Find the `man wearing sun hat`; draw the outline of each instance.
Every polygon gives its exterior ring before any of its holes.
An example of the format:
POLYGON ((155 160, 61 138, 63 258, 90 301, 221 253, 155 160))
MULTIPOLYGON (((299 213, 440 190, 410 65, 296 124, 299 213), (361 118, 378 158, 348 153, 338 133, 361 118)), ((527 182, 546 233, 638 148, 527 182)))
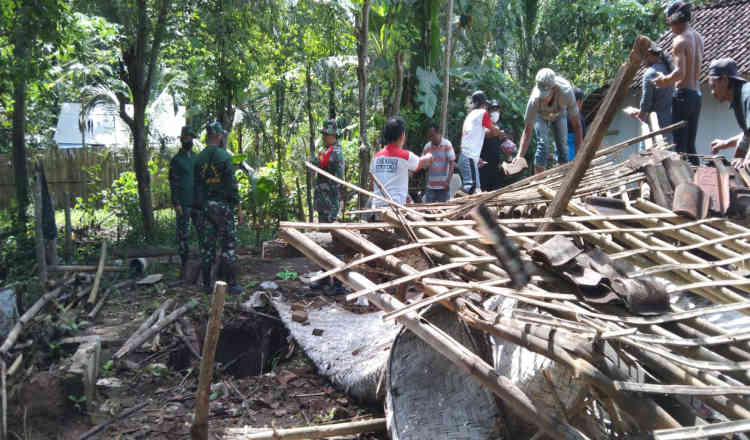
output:
POLYGON ((547 163, 548 151, 553 137, 557 150, 557 155, 559 163, 566 163, 568 159, 567 130, 567 119, 569 115, 573 130, 576 145, 582 145, 583 137, 581 119, 573 87, 565 78, 556 74, 552 69, 543 68, 538 71, 535 80, 535 84, 528 101, 525 116, 525 126, 520 139, 520 147, 514 162, 518 162, 525 156, 531 137, 532 128, 537 137, 537 148, 534 160, 536 174, 541 172, 552 165, 547 163))
POLYGON ((719 102, 729 102, 741 131, 736 136, 726 139, 715 139, 711 144, 712 153, 737 146, 732 163, 736 168, 743 167, 750 170, 750 156, 748 146, 750 139, 750 83, 740 75, 735 61, 731 58, 714 59, 710 64, 708 74, 712 94, 719 102))
POLYGON ((189 246, 188 242, 190 221, 192 220, 200 242, 202 235, 200 216, 200 209, 194 208, 193 200, 194 190, 194 165, 195 155, 192 150, 195 133, 190 126, 184 126, 181 131, 181 148, 175 156, 171 159, 169 169, 169 179, 172 203, 176 214, 176 226, 178 251, 181 261, 181 268, 180 277, 184 278, 184 272, 189 254, 189 246))
POLYGON ((673 134, 676 151, 687 155, 692 164, 698 165, 698 160, 695 143, 702 99, 699 82, 704 48, 703 37, 690 26, 692 4, 681 0, 672 0, 665 9, 666 20, 674 37, 672 44, 672 53, 675 68, 668 74, 658 74, 653 81, 656 87, 663 88, 674 84, 676 89, 672 101, 672 122, 686 121, 687 125, 675 130, 673 134))
MULTIPOLYGON (((338 141, 338 137, 341 133, 335 118, 325 121, 321 130, 323 145, 323 149, 312 159, 312 163, 316 166, 341 179, 344 179, 344 158, 341 146, 338 141)), ((318 174, 315 178, 314 191, 314 205, 319 218, 319 222, 326 223, 332 223, 337 219, 339 208, 341 185, 324 176, 318 174)))
POLYGON ((237 182, 231 157, 227 151, 221 147, 225 133, 219 121, 213 121, 206 126, 207 138, 207 146, 196 158, 194 167, 195 189, 195 197, 196 206, 201 206, 203 219, 205 226, 204 238, 201 244, 201 268, 204 287, 208 290, 212 289, 211 276, 211 265, 215 257, 217 236, 221 244, 221 252, 218 278, 226 281, 232 294, 240 294, 244 290, 237 282, 236 234, 235 213, 238 219, 238 223, 242 225, 242 214, 237 182))

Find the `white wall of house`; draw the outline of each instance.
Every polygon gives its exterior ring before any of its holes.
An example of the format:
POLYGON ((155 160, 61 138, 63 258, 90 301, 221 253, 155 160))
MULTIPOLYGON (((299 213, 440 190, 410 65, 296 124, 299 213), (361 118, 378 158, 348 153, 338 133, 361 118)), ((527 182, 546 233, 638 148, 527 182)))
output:
MULTIPOLYGON (((705 84, 702 88, 702 105, 696 140, 696 149, 698 154, 710 154, 710 144, 713 139, 720 138, 728 138, 738 134, 740 130, 738 126, 733 112, 729 107, 728 103, 719 103, 710 93, 709 87, 705 84)), ((640 135, 639 122, 620 110, 610 126, 609 130, 617 132, 606 136, 603 141, 603 146, 610 146, 627 140, 640 135)), ((640 91, 631 90, 620 109, 630 106, 639 107, 640 91)), ((637 151, 637 145, 621 152, 619 157, 624 160, 633 152, 637 151)), ((721 153, 730 158, 733 153, 733 150, 726 150, 721 153)))

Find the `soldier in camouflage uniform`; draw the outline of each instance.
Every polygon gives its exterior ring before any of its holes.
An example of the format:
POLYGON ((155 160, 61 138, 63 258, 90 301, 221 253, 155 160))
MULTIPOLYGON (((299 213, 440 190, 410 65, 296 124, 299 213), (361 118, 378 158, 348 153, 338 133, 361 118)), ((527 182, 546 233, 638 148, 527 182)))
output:
MULTIPOLYGON (((337 122, 334 118, 324 122, 321 132, 323 136, 324 149, 312 160, 313 164, 341 179, 344 179, 344 160, 342 148, 337 139, 341 133, 337 126, 337 122)), ((341 195, 341 185, 322 175, 316 175, 314 188, 315 192, 315 209, 318 214, 319 222, 326 223, 335 222, 338 214, 341 195)), ((331 287, 328 293, 332 295, 341 295, 346 293, 340 280, 327 278, 311 284, 311 288, 320 288, 326 285, 331 287)))
MULTIPOLYGON (((313 158, 312 163, 318 167, 341 179, 344 177, 344 160, 342 148, 337 139, 340 133, 335 119, 326 120, 321 131, 323 136, 324 148, 317 156, 313 158)), ((316 175, 314 188, 315 192, 315 209, 318 214, 319 221, 323 223, 331 223, 335 221, 338 214, 341 189, 341 185, 334 182, 322 175, 316 175)))
POLYGON ((220 270, 218 277, 227 281, 230 293, 239 294, 245 290, 237 284, 237 270, 235 209, 239 224, 243 222, 237 183, 231 157, 225 149, 221 148, 224 131, 220 123, 216 121, 207 125, 207 147, 196 157, 194 167, 196 204, 202 207, 205 230, 200 247, 202 260, 201 267, 204 286, 207 290, 211 290, 211 265, 215 257, 217 236, 221 243, 220 270))
POLYGON ((180 277, 184 278, 184 271, 189 255, 189 228, 191 218, 200 242, 202 235, 202 223, 200 219, 200 209, 194 208, 193 200, 194 190, 194 165, 195 155, 192 150, 195 133, 190 127, 184 126, 181 132, 181 143, 182 147, 170 161, 169 176, 171 198, 176 214, 176 224, 178 251, 181 261, 180 277))

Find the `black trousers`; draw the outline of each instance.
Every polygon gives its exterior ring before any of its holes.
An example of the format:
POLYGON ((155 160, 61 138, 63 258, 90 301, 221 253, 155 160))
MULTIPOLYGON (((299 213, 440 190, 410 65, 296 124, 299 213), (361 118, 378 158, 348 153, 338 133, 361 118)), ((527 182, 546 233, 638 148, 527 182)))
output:
MULTIPOLYGON (((674 140, 677 152, 695 155, 696 151, 695 143, 702 98, 695 89, 677 88, 673 96, 673 122, 687 121, 687 125, 680 128, 674 131, 674 140)), ((698 158, 694 156, 688 156, 690 161, 694 166, 699 164, 698 158)))

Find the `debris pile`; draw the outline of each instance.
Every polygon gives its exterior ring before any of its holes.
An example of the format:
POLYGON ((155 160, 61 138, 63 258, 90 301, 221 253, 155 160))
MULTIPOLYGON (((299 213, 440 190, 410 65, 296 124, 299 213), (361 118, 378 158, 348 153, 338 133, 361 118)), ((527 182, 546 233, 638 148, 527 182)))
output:
MULTIPOLYGON (((750 408, 744 396, 750 393, 750 328, 745 317, 750 309, 750 283, 743 265, 750 256, 750 230, 724 214, 743 215, 742 200, 750 181, 712 158, 715 168, 692 169, 658 140, 651 148, 621 164, 612 155, 644 137, 598 151, 561 216, 542 217, 561 186, 570 165, 558 167, 494 192, 458 198, 446 203, 402 206, 392 202, 386 208, 354 212, 379 214, 380 222, 319 224, 282 222, 280 236, 302 253, 355 290, 346 299, 366 298, 384 312, 382 320, 396 321, 502 400, 503 424, 510 430, 515 415, 551 438, 607 438, 640 434, 656 438, 693 438, 747 431, 750 408), (555 397, 570 391, 553 380, 548 380, 548 399, 557 401, 552 412, 536 398, 541 389, 525 386, 519 376, 502 376, 499 371, 509 372, 518 367, 512 356, 498 361, 498 353, 520 350, 554 360, 553 367, 582 382, 565 402, 555 397), (488 240, 471 214, 479 205, 488 208, 503 235, 517 245, 523 265, 531 281, 517 290, 492 241, 488 240), (438 302, 461 321, 495 341, 494 363, 466 344, 436 327, 423 312, 438 302), (336 242, 350 248, 346 263, 306 236, 305 230, 329 231, 336 242), (386 250, 376 243, 385 230, 397 243, 386 250), (405 285, 415 285, 424 296, 405 301, 405 285)), ((542 379, 551 372, 541 367, 535 374, 542 379)))

